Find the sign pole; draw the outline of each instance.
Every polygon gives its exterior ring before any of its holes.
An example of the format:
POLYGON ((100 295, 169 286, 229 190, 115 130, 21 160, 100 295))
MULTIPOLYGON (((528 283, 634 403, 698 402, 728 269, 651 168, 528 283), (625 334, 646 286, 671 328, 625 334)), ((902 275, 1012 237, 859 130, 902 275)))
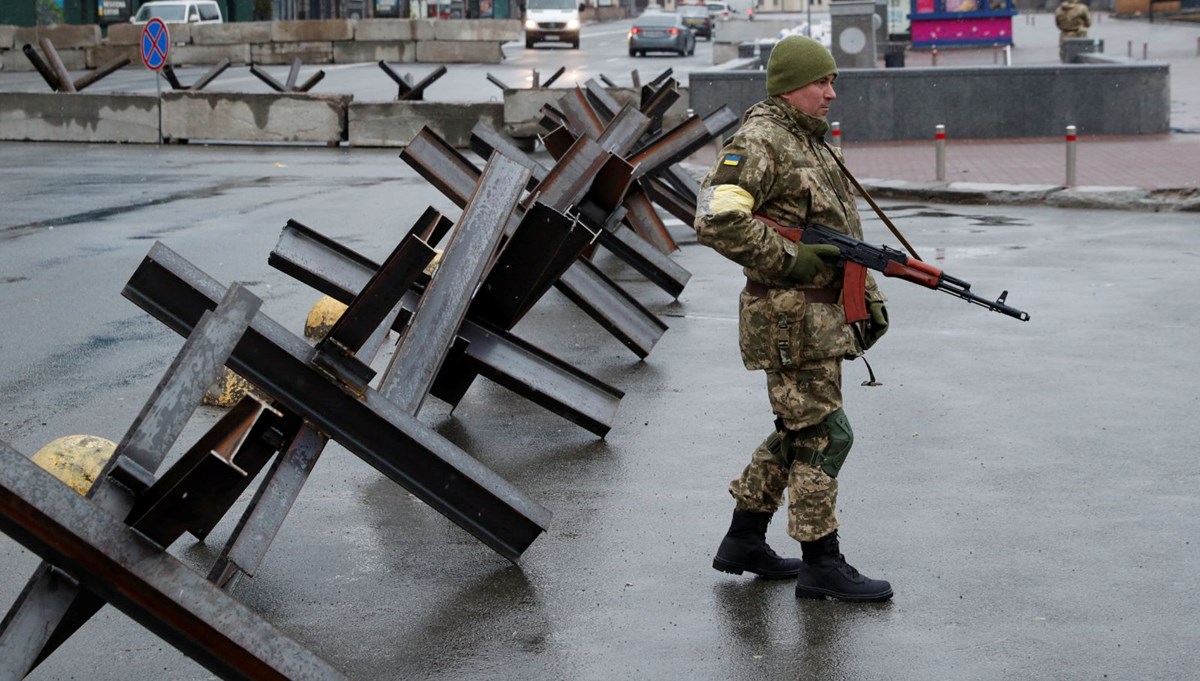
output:
POLYGON ((152 18, 143 27, 140 38, 140 54, 144 65, 155 74, 158 114, 158 145, 163 144, 162 123, 162 95, 160 70, 167 64, 170 47, 170 38, 167 26, 160 18, 152 18))
POLYGON ((162 122, 162 104, 161 75, 159 71, 154 71, 154 76, 156 84, 156 91, 158 114, 158 145, 163 145, 162 122))

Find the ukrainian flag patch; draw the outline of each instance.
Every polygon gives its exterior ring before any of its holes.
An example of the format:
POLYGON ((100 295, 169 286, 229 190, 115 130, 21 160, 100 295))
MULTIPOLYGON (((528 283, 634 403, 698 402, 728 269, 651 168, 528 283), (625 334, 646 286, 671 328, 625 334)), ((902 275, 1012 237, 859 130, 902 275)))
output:
POLYGON ((726 166, 731 166, 735 167, 739 165, 743 158, 739 155, 732 154, 728 154, 723 157, 721 165, 726 166))

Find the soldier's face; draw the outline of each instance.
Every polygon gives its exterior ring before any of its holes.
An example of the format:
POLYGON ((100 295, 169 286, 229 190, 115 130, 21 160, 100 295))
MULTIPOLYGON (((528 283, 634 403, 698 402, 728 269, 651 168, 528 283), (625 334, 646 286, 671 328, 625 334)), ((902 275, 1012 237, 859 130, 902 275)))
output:
POLYGON ((837 75, 830 75, 796 90, 780 95, 784 100, 794 107, 807 114, 820 118, 825 118, 830 108, 830 104, 837 96, 833 86, 837 75))

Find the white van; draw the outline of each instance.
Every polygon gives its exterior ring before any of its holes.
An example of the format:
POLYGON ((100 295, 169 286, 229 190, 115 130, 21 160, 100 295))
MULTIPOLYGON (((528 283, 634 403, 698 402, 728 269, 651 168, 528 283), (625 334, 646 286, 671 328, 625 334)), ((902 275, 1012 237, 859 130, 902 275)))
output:
POLYGON ((579 0, 527 0, 526 5, 525 36, 526 48, 532 48, 539 41, 556 41, 570 43, 575 50, 579 48, 580 25, 579 0))
POLYGON ((157 18, 168 24, 175 23, 224 23, 219 4, 214 0, 156 0, 142 5, 138 11, 130 21, 134 24, 144 24, 153 18, 157 18))

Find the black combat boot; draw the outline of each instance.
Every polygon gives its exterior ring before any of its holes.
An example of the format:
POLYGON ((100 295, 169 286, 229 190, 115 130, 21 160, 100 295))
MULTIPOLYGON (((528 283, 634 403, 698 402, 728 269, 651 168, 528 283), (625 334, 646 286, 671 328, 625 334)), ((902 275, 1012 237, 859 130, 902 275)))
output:
POLYGON ((827 597, 843 601, 874 602, 889 600, 894 594, 888 581, 867 578, 846 562, 840 551, 837 530, 813 542, 801 542, 803 555, 803 567, 798 574, 795 594, 797 598, 823 599, 827 597))
POLYGON ((802 569, 803 563, 798 559, 783 559, 766 542, 766 530, 772 517, 771 513, 734 510, 730 530, 722 540, 713 563, 714 569, 733 574, 750 572, 767 579, 783 579, 795 577, 802 569))

